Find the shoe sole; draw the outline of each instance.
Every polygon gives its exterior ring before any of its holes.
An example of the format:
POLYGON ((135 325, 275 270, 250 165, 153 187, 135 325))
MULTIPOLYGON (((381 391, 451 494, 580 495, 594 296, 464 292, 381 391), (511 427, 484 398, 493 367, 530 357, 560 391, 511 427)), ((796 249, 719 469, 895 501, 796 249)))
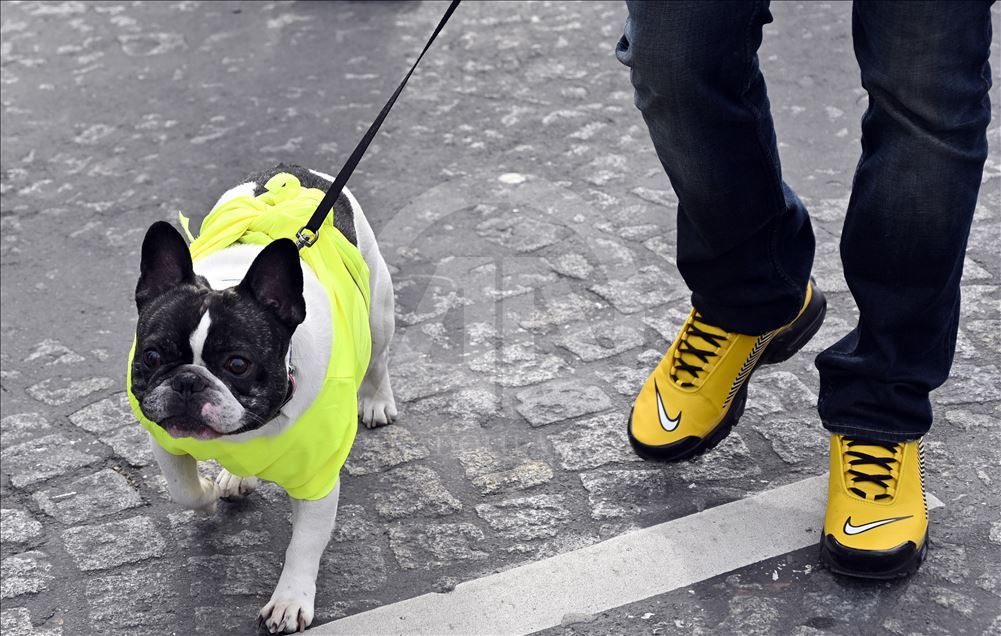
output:
POLYGON ((825 568, 835 574, 873 580, 891 580, 912 575, 918 570, 926 555, 928 544, 928 533, 926 529, 925 538, 919 550, 911 540, 891 550, 876 551, 858 550, 842 545, 832 535, 822 534, 820 545, 820 561, 825 568))
POLYGON ((634 452, 644 460, 669 463, 684 461, 700 455, 714 448, 728 436, 743 414, 746 404, 748 385, 754 373, 760 366, 785 362, 801 349, 820 329, 826 316, 827 303, 824 295, 811 280, 813 291, 811 300, 802 317, 806 322, 801 326, 794 323, 784 332, 774 337, 751 370, 720 423, 704 438, 693 436, 662 446, 648 446, 636 440, 631 433, 632 408, 627 418, 627 435, 634 452))

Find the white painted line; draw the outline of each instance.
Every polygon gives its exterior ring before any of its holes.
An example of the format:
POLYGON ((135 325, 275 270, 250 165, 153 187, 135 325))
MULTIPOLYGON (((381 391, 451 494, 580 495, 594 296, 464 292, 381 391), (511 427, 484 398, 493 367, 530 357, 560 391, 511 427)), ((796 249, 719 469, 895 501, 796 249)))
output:
MULTIPOLYGON (((407 634, 527 634, 560 624, 566 614, 594 614, 682 587, 817 543, 825 512, 827 474, 798 482, 553 557, 459 584, 452 592, 427 594, 337 620, 310 630, 314 634, 386 635, 407 634)), ((935 496, 927 495, 930 509, 944 505, 935 496)))

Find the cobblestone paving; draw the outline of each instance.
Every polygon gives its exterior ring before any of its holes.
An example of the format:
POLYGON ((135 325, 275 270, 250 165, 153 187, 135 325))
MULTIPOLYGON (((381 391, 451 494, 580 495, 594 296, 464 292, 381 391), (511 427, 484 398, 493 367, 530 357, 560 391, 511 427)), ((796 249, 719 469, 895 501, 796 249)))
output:
MULTIPOLYGON (((628 75, 611 54, 626 12, 619 3, 465 3, 405 95, 351 184, 378 232, 396 283, 399 330, 391 370, 402 410, 399 425, 361 433, 346 468, 337 531, 320 567, 318 623, 586 545, 823 472, 824 436, 813 409, 818 382, 810 354, 755 375, 742 424, 718 450, 689 464, 665 468, 641 463, 628 449, 622 428, 634 392, 674 335, 689 302, 673 261, 673 194, 632 104, 628 75)), ((334 171, 444 8, 434 3, 4 3, 2 22, 2 385, 2 629, 4 634, 246 633, 277 578, 290 527, 285 495, 272 486, 207 518, 172 505, 124 398, 124 366, 134 324, 133 293, 141 234, 153 220, 202 214, 239 176, 283 160, 334 171)), ((1001 445, 999 243, 1001 236, 1001 137, 997 115, 989 133, 992 146, 963 278, 963 317, 952 379, 934 395, 936 425, 927 439, 930 487, 947 505, 933 515, 933 544, 925 567, 909 581, 873 585, 839 580, 818 569, 813 550, 801 551, 598 616, 572 616, 548 633, 1001 633, 1001 445)), ((837 242, 858 150, 858 119, 866 103, 851 53, 849 7, 842 3, 778 4, 762 51, 787 177, 811 208, 818 239, 816 278, 829 297, 830 317, 807 351, 813 355, 845 333, 857 316, 838 264, 837 242)))

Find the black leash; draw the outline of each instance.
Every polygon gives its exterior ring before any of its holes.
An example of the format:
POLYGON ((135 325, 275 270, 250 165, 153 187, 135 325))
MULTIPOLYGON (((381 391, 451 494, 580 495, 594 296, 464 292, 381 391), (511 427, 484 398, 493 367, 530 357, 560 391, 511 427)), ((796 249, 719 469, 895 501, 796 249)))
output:
POLYGON ((337 175, 308 222, 296 234, 298 249, 313 245, 317 239, 321 225, 345 186, 391 109, 419 63, 462 0, 453 0, 421 52, 395 91, 380 112, 337 175))

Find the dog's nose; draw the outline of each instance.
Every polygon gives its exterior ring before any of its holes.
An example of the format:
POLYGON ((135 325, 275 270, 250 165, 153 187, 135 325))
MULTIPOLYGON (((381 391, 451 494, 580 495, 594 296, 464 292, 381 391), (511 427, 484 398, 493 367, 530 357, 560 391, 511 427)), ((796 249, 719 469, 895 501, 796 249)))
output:
POLYGON ((188 371, 183 371, 176 374, 172 379, 171 384, 173 389, 185 397, 189 397, 193 394, 201 392, 206 387, 206 383, 200 375, 196 373, 188 371))

